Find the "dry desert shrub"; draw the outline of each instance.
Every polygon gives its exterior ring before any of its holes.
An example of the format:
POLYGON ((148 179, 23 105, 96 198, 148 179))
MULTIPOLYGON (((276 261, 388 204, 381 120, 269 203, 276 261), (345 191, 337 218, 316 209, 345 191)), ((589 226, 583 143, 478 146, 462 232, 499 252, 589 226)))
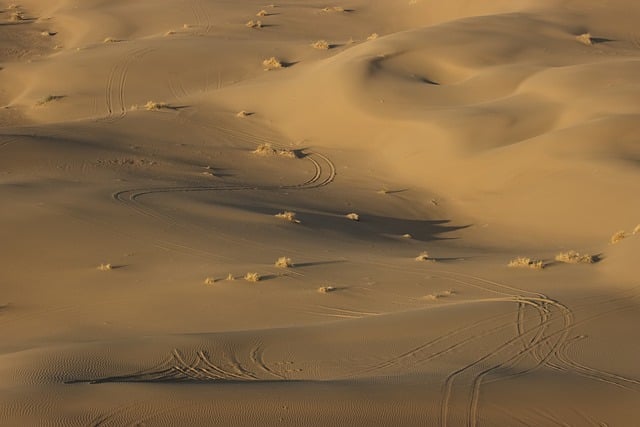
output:
POLYGON ((638 224, 634 229, 632 233, 632 234, 637 235, 635 234, 640 234, 640 224, 638 224))
POLYGON ((455 291, 451 290, 447 290, 440 292, 436 293, 427 295, 422 298, 426 300, 434 301, 451 296, 455 294, 455 291))
POLYGON ((235 279, 234 275, 231 273, 229 273, 226 278, 225 280, 228 281, 234 281, 235 279))
POLYGON ((428 261, 432 262, 435 261, 434 259, 430 258, 428 252, 424 251, 423 251, 414 259, 417 261, 428 261))
POLYGON ((159 102, 149 101, 144 105, 144 108, 148 111, 156 111, 164 109, 169 109, 171 108, 169 104, 163 102, 159 102))
POLYGON ((96 268, 100 271, 109 271, 113 269, 113 266, 110 264, 101 264, 96 268))
POLYGON ((573 250, 568 251, 560 253, 556 255, 555 260, 560 262, 572 264, 577 264, 582 263, 589 264, 594 263, 595 257, 591 255, 585 254, 581 254, 573 250))
POLYGON ((252 113, 242 110, 236 114, 236 117, 241 118, 245 118, 250 116, 251 114, 252 113))
POLYGON ((291 268, 294 266, 292 262, 291 258, 285 257, 281 257, 275 262, 275 266, 279 268, 291 268))
POLYGON ((106 37, 103 41, 103 43, 114 43, 123 42, 121 41, 123 40, 110 37, 106 37))
POLYGON ((272 57, 267 59, 263 60, 263 66, 265 71, 269 71, 283 68, 283 66, 282 62, 275 57, 272 57))
POLYGON ((264 10, 260 10, 256 15, 256 16, 261 17, 268 16, 268 12, 267 11, 263 9, 264 10))
POLYGON ((244 25, 249 28, 262 28, 262 22, 259 20, 255 21, 251 20, 244 25))
POLYGON ((332 286, 323 286, 317 289, 319 290, 316 290, 320 293, 324 293, 324 294, 328 293, 333 292, 337 289, 336 288, 332 286))
POLYGON ((256 148, 252 153, 257 155, 264 156, 279 156, 289 158, 296 158, 296 155, 294 151, 286 149, 278 149, 274 148, 270 143, 263 143, 256 148))
POLYGON ((583 33, 583 34, 576 36, 576 40, 581 43, 585 45, 590 46, 593 44, 592 39, 592 37, 590 33, 583 33))
POLYGON ((343 12, 346 10, 342 7, 338 6, 335 6, 331 7, 326 7, 321 10, 324 12, 343 12))
POLYGON ((360 218, 358 214, 356 213, 349 213, 345 215, 346 218, 353 221, 360 221, 360 218))
POLYGON ((58 95, 49 95, 37 101, 36 105, 41 106, 49 103, 52 102, 60 100, 64 98, 64 96, 58 95))
POLYGON ((619 230, 621 231, 617 231, 610 239, 611 244, 615 244, 627 237, 626 232, 623 230, 619 230))
POLYGON ((514 259, 509 262, 508 266, 514 268, 522 268, 524 267, 534 269, 543 269, 544 265, 543 261, 537 260, 533 260, 527 257, 519 257, 514 259))
POLYGON ((249 282, 256 282, 260 281, 261 277, 258 273, 253 272, 249 272, 245 274, 244 279, 245 280, 249 282))
POLYGON ((205 277, 204 284, 207 285, 211 285, 215 283, 216 281, 216 279, 211 277, 207 277, 206 279, 205 277))
POLYGON ((370 34, 367 38, 367 40, 374 40, 378 38, 380 36, 376 33, 374 33, 370 34))
POLYGON ((407 233, 405 234, 403 234, 402 237, 406 239, 412 239, 413 236, 411 234, 407 233))
POLYGON ((298 224, 300 223, 300 220, 296 219, 296 213, 294 212, 289 211, 285 211, 275 215, 276 218, 282 219, 287 221, 290 222, 298 224))
POLYGON ((319 50, 328 50, 330 47, 329 43, 325 40, 319 40, 311 44, 312 47, 319 50))

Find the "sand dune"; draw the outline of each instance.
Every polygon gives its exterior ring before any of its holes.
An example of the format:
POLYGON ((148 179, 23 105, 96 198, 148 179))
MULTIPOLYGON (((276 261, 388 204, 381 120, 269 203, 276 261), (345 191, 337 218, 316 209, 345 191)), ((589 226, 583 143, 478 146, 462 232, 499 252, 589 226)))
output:
POLYGON ((29 1, 0 5, 0 168, 2 264, 0 271, 0 425, 39 425, 235 425, 634 426, 640 395, 638 356, 640 213, 639 126, 640 6, 628 0, 463 1, 355 0, 332 4, 295 0, 271 5, 253 1, 29 1))

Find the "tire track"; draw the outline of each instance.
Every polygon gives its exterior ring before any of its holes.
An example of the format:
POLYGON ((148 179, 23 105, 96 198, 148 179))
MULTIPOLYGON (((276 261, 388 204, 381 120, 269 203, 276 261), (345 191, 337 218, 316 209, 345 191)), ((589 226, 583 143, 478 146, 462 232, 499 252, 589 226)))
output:
POLYGON ((0 143, 0 148, 3 148, 8 146, 16 142, 20 138, 14 137, 10 137, 8 138, 3 138, 2 142, 1 140, 0 143))
POLYGON ((196 25, 201 28, 202 28, 205 34, 211 30, 211 20, 209 15, 205 8, 200 0, 194 0, 191 4, 192 11, 194 15, 196 21, 196 25))
POLYGON ((147 55, 154 50, 150 48, 140 48, 129 51, 123 59, 114 65, 110 72, 105 85, 105 103, 107 111, 107 116, 101 120, 112 123, 125 117, 127 112, 125 102, 125 89, 130 67, 136 61, 147 55))
POLYGON ((250 358, 253 363, 260 369, 264 372, 273 377, 279 380, 286 380, 287 378, 283 375, 276 372, 268 366, 264 360, 264 349, 262 343, 258 343, 258 344, 250 353, 250 358))

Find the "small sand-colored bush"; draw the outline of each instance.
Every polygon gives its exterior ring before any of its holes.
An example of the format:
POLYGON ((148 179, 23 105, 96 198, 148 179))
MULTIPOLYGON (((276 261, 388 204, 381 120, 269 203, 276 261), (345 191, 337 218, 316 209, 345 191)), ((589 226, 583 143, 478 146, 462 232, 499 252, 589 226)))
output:
POLYGON ((60 100, 64 98, 64 96, 58 95, 49 95, 37 101, 36 105, 41 106, 49 103, 52 102, 60 100))
POLYGON ((555 260, 560 262, 574 264, 584 263, 589 264, 593 263, 595 261, 595 257, 591 255, 585 254, 581 254, 573 250, 568 251, 560 253, 556 255, 555 260))
POLYGON ((165 31, 164 36, 168 36, 175 35, 176 33, 176 31, 172 30, 170 30, 166 32, 165 31))
POLYGON ((212 277, 207 277, 206 279, 205 277, 204 284, 207 285, 211 285, 215 283, 216 281, 216 279, 212 277))
POLYGON ((519 257, 512 260, 508 263, 508 266, 514 268, 522 268, 524 267, 534 269, 543 269, 544 265, 543 261, 539 260, 533 260, 527 257, 519 257))
POLYGON ((403 234, 402 237, 406 239, 411 239, 414 237, 411 234, 407 233, 405 234, 403 234))
POLYGON ((257 282, 261 280, 261 276, 257 273, 253 272, 249 272, 245 274, 244 279, 245 280, 251 282, 257 282))
POLYGON ((640 224, 638 224, 634 229, 632 233, 632 234, 637 235, 635 234, 640 234, 640 224))
POLYGON ((353 221, 360 221, 360 218, 358 214, 356 213, 349 213, 345 215, 346 218, 353 221))
POLYGON ((103 43, 116 43, 123 42, 121 41, 123 40, 110 37, 106 37, 103 41, 103 43))
POLYGON ((283 68, 283 65, 281 61, 275 57, 273 57, 263 60, 263 66, 265 70, 265 71, 269 71, 283 68))
POLYGON ((431 262, 435 261, 434 259, 429 256, 428 252, 424 251, 423 251, 414 259, 417 261, 431 261, 431 262))
POLYGON ((263 9, 264 10, 260 10, 256 15, 256 16, 261 17, 268 16, 268 12, 267 11, 263 9))
POLYGON ((432 294, 426 295, 422 298, 430 301, 434 301, 451 296, 455 294, 455 291, 451 290, 447 290, 445 291, 439 292, 432 294))
POLYGON ((231 273, 229 273, 226 278, 225 280, 228 281, 233 281, 235 280, 235 276, 231 273))
POLYGON ((96 268, 100 271, 109 271, 113 269, 113 266, 110 264, 101 264, 96 268))
POLYGON ((590 46, 593 44, 592 37, 590 33, 583 33, 583 34, 576 36, 576 40, 581 43, 585 45, 590 46))
POLYGON ((323 50, 328 50, 330 47, 329 43, 325 40, 319 40, 311 44, 312 47, 316 49, 323 50))
POLYGON ((615 244, 621 241, 627 237, 627 235, 625 231, 624 230, 620 230, 615 233, 614 234, 610 239, 611 244, 615 244))
POLYGON ((374 40, 378 38, 380 36, 376 33, 374 33, 370 34, 367 38, 367 40, 374 40))
POLYGON ((251 20, 244 25, 249 28, 262 28, 262 22, 259 20, 255 21, 251 20))
POLYGON ((164 109, 171 109, 171 107, 168 103, 160 102, 148 101, 144 106, 144 108, 148 111, 156 111, 164 109))
POLYGON ((300 220, 296 219, 296 213, 294 212, 289 211, 285 211, 275 215, 276 218, 282 219, 287 221, 290 222, 299 224, 300 220))
POLYGON ((335 287, 331 286, 323 286, 317 289, 319 290, 316 290, 320 293, 328 293, 333 292, 337 290, 335 287))
POLYGON ((281 257, 276 260, 275 265, 276 267, 281 268, 291 268, 294 266, 292 262, 291 258, 285 257, 281 257))
POLYGON ((252 113, 243 110, 241 111, 239 111, 236 115, 236 117, 241 118, 245 118, 250 116, 251 114, 252 113))
POLYGON ((263 143, 256 148, 252 153, 257 155, 264 156, 279 156, 289 158, 296 158, 296 155, 294 151, 286 149, 277 149, 273 147, 270 143, 263 143))
POLYGON ((338 6, 335 6, 331 7, 326 7, 321 10, 324 12, 343 12, 346 10, 342 7, 338 6))

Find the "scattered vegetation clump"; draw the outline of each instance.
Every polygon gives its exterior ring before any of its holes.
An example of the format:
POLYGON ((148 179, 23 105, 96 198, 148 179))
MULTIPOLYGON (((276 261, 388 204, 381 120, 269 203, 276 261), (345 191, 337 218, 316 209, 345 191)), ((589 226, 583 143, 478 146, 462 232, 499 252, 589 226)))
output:
POLYGON ((281 268, 291 268, 294 266, 292 262, 291 258, 285 257, 281 257, 276 260, 275 265, 276 267, 281 268))
POLYGON ((156 111, 164 109, 171 109, 171 107, 168 103, 160 102, 148 101, 144 106, 144 108, 148 111, 156 111))
POLYGON ((235 280, 235 276, 231 273, 229 273, 226 278, 225 280, 228 281, 233 281, 235 280))
POLYGON ((581 43, 588 46, 591 46, 593 43, 592 37, 590 33, 584 33, 577 36, 576 35, 576 40, 581 43))
POLYGON ((258 146, 253 152, 253 154, 264 156, 279 156, 289 158, 296 158, 296 155, 294 151, 287 149, 277 149, 273 147, 270 143, 263 143, 258 146))
POLYGON ((428 252, 424 251, 423 251, 414 259, 417 261, 431 261, 431 262, 435 261, 434 259, 429 256, 428 252))
POLYGON ((96 268, 100 271, 109 271, 113 269, 113 266, 110 264, 101 264, 96 268))
POLYGON ((319 40, 315 42, 311 44, 311 46, 316 49, 323 50, 328 50, 330 47, 329 43, 325 40, 319 40))
POLYGON ((122 40, 110 37, 108 37, 103 40, 103 43, 115 43, 122 42, 122 40))
POLYGON ((544 265, 543 261, 539 260, 533 260, 527 257, 519 257, 514 259, 509 262, 508 266, 514 268, 522 268, 524 267, 534 269, 543 269, 544 265))
POLYGON ((244 279, 245 280, 249 282, 257 282, 261 280, 261 276, 257 273, 253 272, 249 272, 245 274, 244 279))
POLYGON ((436 293, 427 295, 422 298, 430 301, 434 301, 451 296, 455 294, 455 291, 451 290, 448 290, 436 293))
POLYGON ((625 234, 627 233, 623 230, 621 230, 614 233, 610 240, 611 244, 615 244, 618 243, 628 236, 625 234))
POLYGON ((321 293, 328 293, 333 292, 337 290, 335 287, 331 286, 323 286, 319 288, 318 287, 318 292, 321 293))
POLYGON ((250 116, 251 114, 252 113, 243 110, 241 111, 239 111, 236 115, 236 117, 241 118, 245 118, 250 116))
POLYGON ((356 213, 349 213, 345 215, 346 218, 350 220, 358 222, 360 219, 359 215, 356 213))
POLYGON ((215 283, 216 281, 216 279, 211 277, 207 277, 206 279, 205 277, 204 284, 207 285, 211 285, 215 283))
POLYGON ((273 57, 263 60, 263 66, 265 70, 265 71, 269 71, 283 68, 284 67, 282 62, 275 57, 273 57))
POLYGON ((634 234, 640 234, 640 224, 638 224, 634 229, 632 233, 632 234, 636 235, 634 234))
POLYGON ((370 34, 367 38, 367 40, 374 40, 378 38, 380 36, 376 33, 374 33, 370 34))
POLYGON ((264 10, 260 10, 256 15, 256 16, 261 17, 268 16, 268 12, 267 11, 263 9, 264 10))
POLYGON ((257 29, 262 28, 262 22, 259 20, 255 21, 251 20, 244 25, 249 28, 255 28, 257 29))
POLYGON ((321 10, 324 12, 343 12, 346 10, 342 7, 338 6, 335 6, 331 7, 326 7, 321 10))
POLYGON ((40 106, 56 101, 63 99, 66 96, 58 95, 48 95, 37 102, 36 105, 40 106))
POLYGON ((556 255, 555 260, 559 262, 567 263, 572 264, 577 264, 581 263, 590 264, 595 262, 595 257, 591 255, 585 254, 581 254, 573 250, 568 251, 560 253, 556 255))
POLYGON ((282 219, 287 221, 290 222, 299 224, 301 221, 296 218, 296 213, 294 212, 289 211, 285 211, 275 215, 276 218, 282 219))

